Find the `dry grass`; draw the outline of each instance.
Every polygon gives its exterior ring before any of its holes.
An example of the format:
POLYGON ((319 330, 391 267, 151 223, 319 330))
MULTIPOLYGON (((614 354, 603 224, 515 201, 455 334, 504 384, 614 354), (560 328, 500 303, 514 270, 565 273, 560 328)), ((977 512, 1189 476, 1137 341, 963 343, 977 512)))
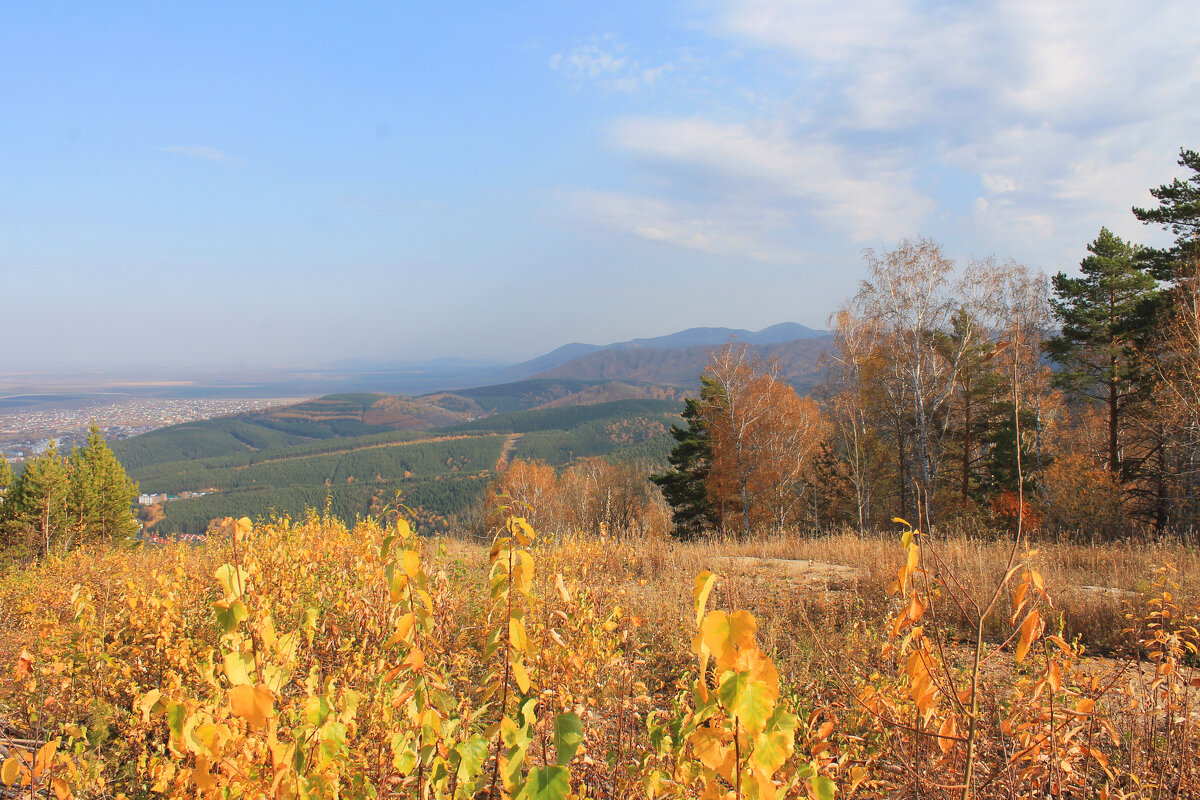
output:
MULTIPOLYGON (((880 655, 889 619, 901 604, 888 590, 904 557, 896 535, 861 536, 849 532, 817 537, 786 535, 745 541, 715 540, 691 543, 575 537, 543 538, 536 552, 540 594, 554 597, 553 580, 559 573, 578 596, 589 596, 598 614, 617 604, 625 618, 636 618, 622 668, 634 672, 614 684, 616 662, 591 665, 589 684, 645 685, 647 697, 641 706, 631 695, 600 699, 625 712, 598 711, 588 719, 594 741, 622 743, 611 774, 635 774, 648 746, 644 728, 646 714, 665 713, 686 683, 695 660, 690 647, 696 629, 691 589, 696 575, 706 569, 722 574, 709 607, 748 610, 758 619, 758 644, 775 659, 786 695, 805 719, 838 721, 838 733, 824 769, 839 780, 847 797, 853 767, 866 765, 871 775, 855 796, 879 796, 899 785, 906 768, 881 735, 864 722, 851 690, 875 679, 895 680, 898 662, 880 655), (625 714, 618 725, 605 713, 625 714)), ((1080 638, 1093 654, 1114 656, 1136 650, 1125 615, 1145 616, 1155 568, 1170 563, 1179 571, 1179 605, 1193 613, 1200 605, 1200 553, 1180 546, 1116 544, 1103 547, 1050 543, 1027 557, 1045 579, 1059 616, 1048 621, 1048 634, 1061 626, 1066 639, 1080 638)), ((197 547, 147 548, 130 552, 90 551, 0 576, 0 663, 8 670, 23 647, 39 653, 39 619, 71 620, 70 590, 76 583, 90 588, 99 608, 120 606, 125 585, 150 585, 155 574, 179 574, 190 599, 201 598, 216 566, 231 557, 226 544, 215 542, 197 547)), ((455 538, 426 541, 427 569, 438 589, 446 652, 470 663, 461 687, 468 692, 484 666, 475 662, 489 626, 486 580, 488 548, 455 538)), ((954 536, 933 542, 927 561, 977 599, 985 597, 1003 576, 1012 550, 1003 543, 954 536)), ((1128 743, 1142 741, 1144 746, 1116 748, 1129 761, 1129 773, 1146 773, 1158 732, 1156 717, 1115 701, 1111 711, 1128 743)), ((1127 671, 1121 683, 1141 704, 1154 699, 1153 674, 1140 665, 1127 671)), ((1026 678, 1027 674, 1002 658, 987 676, 997 690, 1026 678)), ((16 705, 5 706, 5 688, 0 684, 0 727, 23 734, 28 727, 16 705)), ((953 640, 968 631, 947 607, 940 610, 950 636, 951 658, 961 663, 967 651, 953 640)), ((1012 606, 1005 599, 988 634, 999 640, 1012 606)), ((314 549, 312 558, 344 558, 340 544, 314 549)), ((1083 664, 1085 669, 1108 670, 1112 659, 1083 664)), ((286 595, 288 571, 280 571, 279 597, 286 595)), ((333 562, 316 567, 337 571, 333 562)))

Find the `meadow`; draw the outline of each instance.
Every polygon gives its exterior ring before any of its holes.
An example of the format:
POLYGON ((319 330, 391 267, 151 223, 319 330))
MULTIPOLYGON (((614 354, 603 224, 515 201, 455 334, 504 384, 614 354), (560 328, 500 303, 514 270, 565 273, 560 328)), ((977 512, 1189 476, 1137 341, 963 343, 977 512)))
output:
POLYGON ((311 513, 305 519, 258 525, 228 520, 203 545, 82 550, 0 578, 0 745, 11 796, 104 797, 841 797, 1190 797, 1200 791, 1197 767, 1197 552, 1174 544, 1137 541, 1098 547, 1047 542, 1032 551, 1009 542, 915 532, 897 522, 895 534, 768 535, 748 541, 540 535, 515 515, 495 517, 490 540, 416 536, 403 517, 353 526, 311 513))

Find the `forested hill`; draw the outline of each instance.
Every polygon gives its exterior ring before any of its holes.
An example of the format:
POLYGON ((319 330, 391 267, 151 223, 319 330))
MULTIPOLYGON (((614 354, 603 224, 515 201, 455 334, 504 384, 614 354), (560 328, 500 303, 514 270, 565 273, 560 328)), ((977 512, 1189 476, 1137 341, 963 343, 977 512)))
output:
POLYGON ((335 395, 278 410, 176 426, 117 443, 121 460, 144 494, 170 496, 147 515, 155 533, 201 533, 212 519, 227 516, 266 516, 272 513, 300 514, 305 508, 328 508, 345 518, 378 513, 397 500, 414 509, 427 530, 439 530, 472 506, 495 475, 514 459, 539 460, 559 467, 590 456, 661 466, 670 447, 669 426, 678 421, 682 404, 669 389, 579 381, 528 381, 501 387, 485 387, 464 393, 413 399, 373 395, 335 395), (638 391, 651 396, 565 406, 549 405, 583 395, 591 400, 638 391), (447 417, 457 423, 416 429, 405 427, 447 417))
POLYGON ((675 400, 682 394, 675 388, 607 381, 551 378, 530 380, 418 397, 406 397, 376 394, 334 394, 286 407, 176 425, 114 443, 113 449, 127 470, 137 470, 161 463, 237 455, 344 437, 358 437, 397 431, 419 431, 448 426, 496 414, 542 407, 580 405, 639 398, 675 400))

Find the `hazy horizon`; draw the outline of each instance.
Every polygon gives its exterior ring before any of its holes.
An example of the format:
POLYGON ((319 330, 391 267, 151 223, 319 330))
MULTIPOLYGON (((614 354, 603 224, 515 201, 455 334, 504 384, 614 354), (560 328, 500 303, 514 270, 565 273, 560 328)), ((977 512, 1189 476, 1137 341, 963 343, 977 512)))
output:
POLYGON ((518 362, 570 342, 607 343, 701 326, 759 329, 789 319, 817 329, 862 278, 862 251, 923 234, 938 239, 953 257, 1009 257, 1050 273, 1075 266, 1102 225, 1141 243, 1164 243, 1167 237, 1134 221, 1129 206, 1152 204, 1148 189, 1181 174, 1174 161, 1200 128, 1200 85, 1194 79, 1200 34, 1191 3, 799 3, 767 0, 581 7, 551 3, 414 7, 362 2, 323 6, 66 5, 17 1, 0 7, 0 95, 7 152, 0 191, 0 273, 6 293, 0 320, 10 339, 0 372, 251 370, 313 368, 341 360, 422 361, 446 357, 518 362))

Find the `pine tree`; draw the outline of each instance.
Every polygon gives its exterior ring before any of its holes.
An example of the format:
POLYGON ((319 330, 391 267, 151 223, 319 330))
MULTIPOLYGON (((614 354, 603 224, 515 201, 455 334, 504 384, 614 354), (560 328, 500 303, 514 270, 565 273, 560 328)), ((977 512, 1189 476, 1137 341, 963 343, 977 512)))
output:
POLYGON ((52 443, 45 453, 26 462, 24 468, 8 490, 0 517, 0 529, 3 533, 3 542, 6 547, 22 547, 46 556, 61 545, 68 518, 68 499, 70 488, 65 464, 58 453, 56 445, 52 443))
POLYGON ((1132 211, 1136 218, 1146 224, 1157 224, 1177 236, 1173 248, 1161 250, 1147 249, 1144 254, 1156 277, 1163 280, 1177 281, 1180 276, 1180 269, 1188 257, 1200 257, 1200 152, 1181 148, 1178 164, 1191 170, 1192 174, 1185 179, 1177 179, 1149 191, 1159 202, 1159 207, 1146 209, 1134 207, 1132 211))
POLYGON ((1108 423, 1107 439, 1108 470, 1115 475, 1128 480, 1133 465, 1122 460, 1121 442, 1129 414, 1141 398, 1146 382, 1141 379, 1142 364, 1137 352, 1152 327, 1153 307, 1159 292, 1156 279, 1139 264, 1140 248, 1119 238, 1106 228, 1102 228, 1099 237, 1087 247, 1091 254, 1080 262, 1081 277, 1074 278, 1060 272, 1052 278, 1054 296, 1051 307, 1062 324, 1061 334, 1047 341, 1047 353, 1064 368, 1057 376, 1058 382, 1070 393, 1102 403, 1106 408, 1108 423))
MULTIPOLYGON (((706 484, 712 461, 712 449, 706 424, 702 414, 700 398, 688 398, 682 416, 688 423, 687 429, 672 425, 671 434, 677 443, 667 458, 672 469, 664 474, 651 476, 650 480, 659 487, 664 497, 673 510, 674 536, 684 540, 697 538, 715 526, 714 509, 707 493, 706 484)), ((706 386, 702 391, 702 397, 706 390, 711 393, 712 389, 706 386)))
POLYGON ((13 474, 11 466, 4 455, 0 453, 0 505, 2 505, 8 489, 13 484, 13 474))
POLYGON ((84 448, 74 448, 66 464, 70 480, 69 502, 71 517, 66 550, 76 543, 89 540, 115 541, 129 538, 137 533, 138 525, 133 514, 132 507, 138 493, 138 486, 129 479, 93 421, 84 448))

